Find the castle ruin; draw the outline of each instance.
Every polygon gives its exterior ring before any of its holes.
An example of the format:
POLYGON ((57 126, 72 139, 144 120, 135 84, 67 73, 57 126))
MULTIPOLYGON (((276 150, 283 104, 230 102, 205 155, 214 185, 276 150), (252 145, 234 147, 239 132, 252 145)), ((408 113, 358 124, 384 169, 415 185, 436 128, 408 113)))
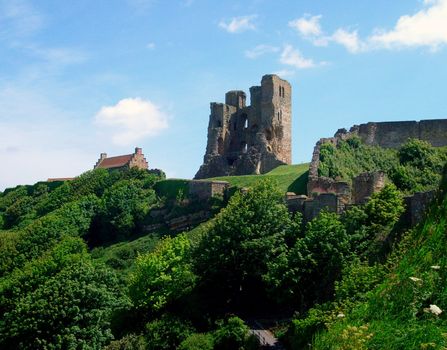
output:
POLYGON ((211 112, 209 121, 207 146, 203 164, 194 178, 199 179, 219 176, 234 175, 260 174, 265 173, 280 165, 291 164, 292 153, 291 148, 291 84, 275 75, 264 75, 261 82, 261 86, 251 86, 250 91, 250 105, 246 106, 246 95, 244 91, 228 91, 225 96, 225 103, 210 103, 211 112))

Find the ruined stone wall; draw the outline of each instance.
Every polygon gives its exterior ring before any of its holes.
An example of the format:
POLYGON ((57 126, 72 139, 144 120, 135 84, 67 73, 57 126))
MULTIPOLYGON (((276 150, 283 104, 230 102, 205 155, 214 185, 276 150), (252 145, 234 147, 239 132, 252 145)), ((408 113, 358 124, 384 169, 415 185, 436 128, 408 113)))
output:
POLYGON ((321 193, 334 193, 342 197, 342 201, 347 205, 349 203, 360 203, 365 201, 367 197, 376 191, 380 190, 384 183, 380 174, 371 175, 365 174, 353 182, 353 189, 350 189, 350 185, 346 182, 340 181, 325 177, 320 177, 318 174, 320 151, 320 146, 324 143, 330 142, 336 146, 340 140, 344 140, 352 136, 357 135, 366 145, 375 145, 386 148, 398 148, 410 138, 414 138, 424 140, 437 147, 443 146, 447 146, 447 119, 439 119, 437 120, 407 121, 399 122, 374 122, 353 126, 348 133, 345 128, 338 130, 333 138, 322 138, 315 145, 309 169, 309 179, 307 187, 308 195, 317 195, 321 193))
POLYGON ((251 101, 251 106, 246 106, 246 96, 244 92, 238 90, 226 92, 225 103, 211 103, 211 111, 208 129, 208 139, 204 162, 194 178, 198 179, 229 175, 259 174, 265 173, 282 164, 291 164, 291 87, 289 83, 275 75, 266 75, 262 78, 261 86, 250 87, 251 101))
POLYGON ((382 171, 377 171, 373 172, 366 172, 359 175, 353 179, 352 188, 352 202, 355 204, 362 204, 366 203, 373 193, 378 192, 385 186, 385 173, 382 171))
POLYGON ((409 227, 414 226, 421 222, 424 217, 425 213, 428 208, 430 204, 435 198, 436 194, 435 190, 431 191, 423 192, 418 192, 411 196, 404 197, 405 208, 405 212, 402 219, 404 224, 409 227))
POLYGON ((373 122, 354 126, 350 130, 350 134, 356 134, 362 139, 365 144, 380 146, 386 148, 398 148, 410 138, 414 138, 426 141, 434 146, 438 147, 447 145, 447 119, 440 119, 436 120, 409 121, 395 122, 381 122, 375 123, 373 122))
POLYGON ((188 182, 189 188, 189 197, 199 199, 210 199, 215 196, 224 196, 226 191, 229 187, 229 183, 225 181, 211 181, 197 180, 193 180, 188 182))

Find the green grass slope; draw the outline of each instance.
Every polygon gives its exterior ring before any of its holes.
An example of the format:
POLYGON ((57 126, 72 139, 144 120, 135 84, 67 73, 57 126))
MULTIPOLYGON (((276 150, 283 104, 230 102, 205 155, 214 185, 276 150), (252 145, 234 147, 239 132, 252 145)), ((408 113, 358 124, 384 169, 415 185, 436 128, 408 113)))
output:
POLYGON ((282 192, 294 192, 298 194, 306 194, 306 190, 308 175, 309 163, 303 163, 305 164, 287 165, 280 166, 265 174, 261 175, 226 176, 222 177, 211 178, 211 180, 217 180, 228 181, 232 186, 241 187, 250 187, 263 179, 270 179, 276 181, 282 192))
MULTIPOLYGON (((271 179, 277 183, 281 191, 286 192, 294 192, 298 194, 306 194, 308 175, 309 163, 302 163, 304 164, 290 165, 286 165, 280 166, 265 174, 261 175, 224 176, 220 177, 210 178, 206 180, 213 180, 228 181, 232 186, 240 188, 245 187, 251 187, 261 180, 264 179, 271 179)), ((170 199, 175 199, 179 193, 187 194, 188 190, 188 180, 180 179, 168 179, 157 182, 154 188, 158 195, 170 199)))
POLYGON ((343 310, 347 316, 328 326, 328 330, 316 335, 312 349, 318 349, 409 349, 447 349, 447 178, 445 174, 438 201, 433 204, 424 222, 405 236, 394 256, 395 262, 385 280, 369 293, 366 302, 360 303, 349 310, 343 310), (442 312, 437 314, 437 310, 442 312))

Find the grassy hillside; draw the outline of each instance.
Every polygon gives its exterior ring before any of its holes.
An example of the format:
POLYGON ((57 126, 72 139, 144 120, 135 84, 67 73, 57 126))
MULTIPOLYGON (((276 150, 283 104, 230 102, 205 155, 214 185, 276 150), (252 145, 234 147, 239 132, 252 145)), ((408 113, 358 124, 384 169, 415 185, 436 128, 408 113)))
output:
MULTIPOLYGON (((251 187, 263 179, 270 179, 276 182, 282 192, 294 192, 298 194, 306 194, 306 190, 308 175, 309 163, 303 163, 305 164, 289 165, 284 165, 276 168, 268 173, 261 175, 226 176, 211 178, 208 180, 213 180, 228 181, 232 186, 241 188, 244 187, 251 187)), ((179 179, 168 179, 159 182, 155 185, 155 189, 158 195, 169 199, 174 199, 180 193, 186 194, 188 190, 187 180, 179 179)))
POLYGON ((324 306, 310 311, 306 319, 295 322, 295 337, 304 336, 303 329, 310 329, 308 325, 315 324, 318 317, 324 320, 323 330, 314 334, 312 348, 321 350, 338 349, 397 349, 446 349, 447 343, 447 208, 447 179, 445 175, 438 200, 433 204, 425 221, 416 228, 405 234, 400 244, 391 256, 387 264, 380 268, 387 272, 382 282, 371 290, 360 293, 363 285, 375 284, 373 280, 378 278, 377 267, 367 267, 353 268, 346 270, 336 294, 336 302, 329 312, 322 311, 324 306), (337 294, 346 296, 343 300, 337 300, 337 294), (347 295, 352 297, 346 299, 347 295))
POLYGON ((217 180, 228 181, 232 186, 241 187, 251 187, 262 179, 270 179, 276 181, 283 192, 294 192, 298 194, 306 194, 306 190, 309 166, 308 162, 303 164, 291 165, 284 165, 276 168, 268 173, 261 175, 228 176, 212 178, 212 180, 217 180))

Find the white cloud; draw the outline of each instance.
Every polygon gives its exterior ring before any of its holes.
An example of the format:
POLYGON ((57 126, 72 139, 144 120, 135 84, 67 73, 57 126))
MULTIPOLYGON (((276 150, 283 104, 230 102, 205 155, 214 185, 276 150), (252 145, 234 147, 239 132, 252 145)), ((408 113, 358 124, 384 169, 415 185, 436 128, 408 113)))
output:
POLYGON ((320 36, 322 33, 321 27, 319 22, 322 17, 321 15, 313 16, 306 14, 305 16, 291 21, 287 24, 291 27, 298 31, 299 34, 305 37, 320 36))
POLYGON ((372 35, 364 39, 360 38, 356 30, 350 31, 339 27, 332 35, 325 35, 320 24, 321 15, 317 16, 312 16, 308 15, 290 22, 289 26, 295 29, 305 38, 309 40, 316 46, 326 46, 331 42, 344 46, 349 52, 354 54, 373 50, 384 49, 393 49, 407 47, 429 47, 433 52, 447 44, 447 0, 423 0, 423 4, 424 8, 412 15, 403 15, 397 21, 393 29, 389 30, 379 29, 375 29, 372 35))
POLYGON ((95 117, 95 121, 98 126, 102 126, 112 133, 112 141, 118 145, 131 145, 132 143, 145 137, 155 136, 168 127, 168 116, 156 105, 150 101, 139 98, 127 98, 121 100, 115 105, 102 107, 95 117))
POLYGON ((258 45, 252 49, 247 50, 245 51, 245 55, 246 57, 251 59, 255 59, 265 54, 278 52, 279 48, 274 46, 262 44, 258 45))
POLYGON ((300 69, 312 68, 318 66, 312 59, 308 59, 303 57, 299 50, 295 49, 290 45, 286 45, 283 50, 280 57, 280 63, 294 67, 300 69))
POLYGON ((429 6, 413 15, 405 15, 400 17, 393 30, 377 32, 369 38, 370 44, 387 48, 427 46, 434 50, 438 49, 442 45, 447 44, 447 0, 424 0, 424 5, 429 6))
POLYGON ((329 39, 345 47, 349 52, 354 53, 358 53, 367 50, 367 44, 360 39, 358 35, 357 31, 350 32, 344 29, 340 28, 335 31, 335 32, 329 39))
POLYGON ((230 33, 238 33, 249 30, 256 30, 256 25, 252 22, 256 19, 257 15, 249 15, 247 16, 234 17, 229 20, 230 21, 225 21, 223 20, 219 22, 219 27, 223 28, 225 30, 230 33))
POLYGON ((22 37, 32 35, 42 27, 44 22, 43 17, 39 12, 35 10, 29 2, 25 0, 0 0, 0 38, 12 40, 18 37, 22 37))

